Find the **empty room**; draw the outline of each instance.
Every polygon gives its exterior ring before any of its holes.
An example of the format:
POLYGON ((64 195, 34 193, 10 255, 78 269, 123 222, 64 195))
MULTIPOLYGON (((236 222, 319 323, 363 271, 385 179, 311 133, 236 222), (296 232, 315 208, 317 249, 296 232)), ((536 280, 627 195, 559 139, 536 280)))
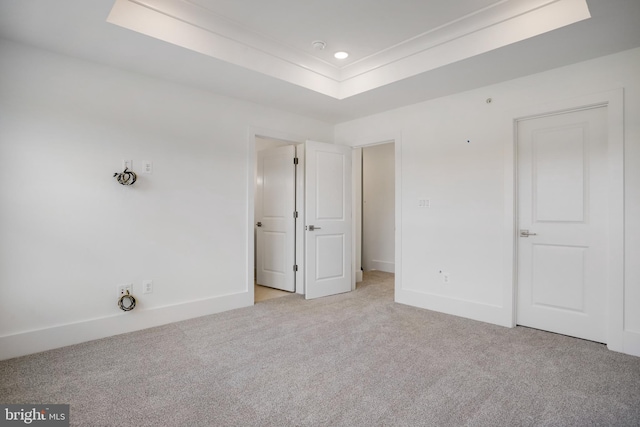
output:
POLYGON ((345 0, 341 1, 113 0, 0 0, 0 425, 147 426, 611 426, 640 426, 640 24, 640 0, 345 0))

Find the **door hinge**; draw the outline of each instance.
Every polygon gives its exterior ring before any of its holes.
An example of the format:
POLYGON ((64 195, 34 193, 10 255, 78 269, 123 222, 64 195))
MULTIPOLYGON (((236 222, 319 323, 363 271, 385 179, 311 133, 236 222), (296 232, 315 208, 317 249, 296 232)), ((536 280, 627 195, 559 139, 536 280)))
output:
POLYGON ((294 211, 293 213, 293 217, 296 218, 298 218, 298 211, 294 211))
POLYGON ((298 157, 294 157, 293 161, 294 165, 298 165, 298 157))
POLYGON ((294 265, 293 267, 293 271, 296 272, 298 271, 298 265, 294 265))

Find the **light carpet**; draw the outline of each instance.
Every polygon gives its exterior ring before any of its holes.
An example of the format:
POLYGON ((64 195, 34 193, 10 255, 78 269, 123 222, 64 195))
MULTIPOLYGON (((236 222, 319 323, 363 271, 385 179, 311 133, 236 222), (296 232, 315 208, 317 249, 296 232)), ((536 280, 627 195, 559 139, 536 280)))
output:
POLYGON ((393 275, 375 272, 366 274, 364 281, 355 292, 308 301, 297 294, 274 299, 249 307, 0 362, 0 403, 70 403, 71 425, 86 426, 640 426, 640 358, 608 351, 604 345, 521 327, 510 329, 393 303, 393 275))

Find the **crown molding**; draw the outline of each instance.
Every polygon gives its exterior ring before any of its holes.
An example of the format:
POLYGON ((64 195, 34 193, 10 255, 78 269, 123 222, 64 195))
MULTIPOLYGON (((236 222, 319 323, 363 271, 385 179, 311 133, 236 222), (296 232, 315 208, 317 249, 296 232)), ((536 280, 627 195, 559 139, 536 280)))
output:
POLYGON ((402 42, 344 66, 338 67, 308 53, 279 42, 218 14, 190 0, 116 0, 107 21, 114 24, 185 48, 295 84, 337 99, 343 99, 523 40, 589 18, 590 14, 586 0, 504 0, 408 39, 402 42))

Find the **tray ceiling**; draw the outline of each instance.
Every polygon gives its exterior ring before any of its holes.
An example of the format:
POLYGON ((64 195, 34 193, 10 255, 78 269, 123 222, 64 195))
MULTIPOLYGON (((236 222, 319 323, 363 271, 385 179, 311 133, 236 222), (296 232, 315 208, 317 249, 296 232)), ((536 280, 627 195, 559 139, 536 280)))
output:
POLYGON ((117 0, 108 18, 109 22, 176 45, 339 99, 343 99, 475 56, 590 18, 586 0, 418 0, 350 0, 305 0, 242 1, 220 0, 117 0), (337 60, 332 56, 335 51, 347 51, 351 55, 345 60, 337 60), (327 44, 324 50, 315 50, 311 42, 321 40, 327 44))

